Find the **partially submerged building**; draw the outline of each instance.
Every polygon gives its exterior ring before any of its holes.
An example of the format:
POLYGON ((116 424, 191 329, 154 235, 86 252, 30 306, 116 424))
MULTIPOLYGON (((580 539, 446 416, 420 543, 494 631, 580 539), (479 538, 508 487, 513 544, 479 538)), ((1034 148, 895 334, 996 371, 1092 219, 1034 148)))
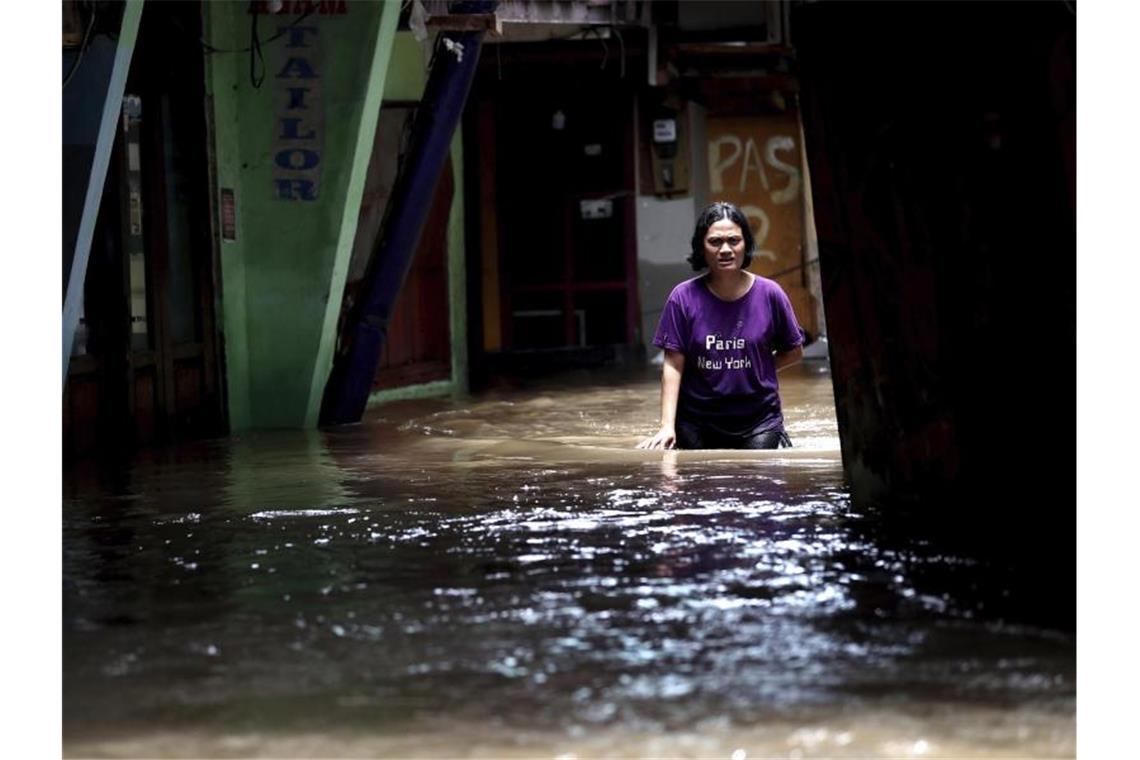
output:
POLYGON ((373 401, 400 394, 461 391, 497 372, 626 360, 643 356, 668 288, 692 274, 684 260, 695 212, 711 198, 733 199, 748 212, 760 244, 754 271, 781 279, 809 333, 824 332, 810 226, 787 7, 779 3, 503 2, 497 4, 340 2, 65 3, 65 168, 65 438, 67 451, 80 455, 117 438, 142 445, 228 430, 316 426, 337 351, 348 343, 346 324, 367 293, 384 234, 397 224, 390 200, 417 131, 440 106, 422 103, 433 56, 462 57, 439 42, 442 33, 477 33, 483 42, 461 116, 429 194, 415 201, 424 218, 405 267, 396 267, 400 288, 369 380, 373 401))
POLYGON ((64 430, 67 455, 260 428, 301 428, 358 419, 366 403, 405 394, 461 392, 499 373, 643 358, 668 288, 692 274, 684 260, 695 215, 707 200, 730 199, 747 211, 760 247, 752 269, 781 282, 809 334, 828 334, 845 468, 857 502, 933 514, 1003 550, 1027 524, 1047 527, 1041 550, 1059 556, 1057 582, 1071 582, 1075 444, 1075 14, 1070 3, 803 3, 600 0, 472 2, 147 2, 64 2, 64 430))

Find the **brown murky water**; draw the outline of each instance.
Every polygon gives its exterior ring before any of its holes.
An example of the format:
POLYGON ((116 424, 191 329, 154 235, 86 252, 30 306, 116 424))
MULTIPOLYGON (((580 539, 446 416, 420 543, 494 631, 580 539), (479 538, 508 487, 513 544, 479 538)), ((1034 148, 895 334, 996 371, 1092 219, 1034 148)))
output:
POLYGON ((462 403, 444 400, 396 403, 373 410, 365 424, 332 432, 256 434, 147 456, 116 472, 74 468, 64 475, 64 737, 67 756, 109 756, 844 757, 1071 757, 1075 750, 1075 635, 1003 621, 978 601, 995 595, 985 563, 945 553, 926 542, 888 538, 876 516, 856 513, 844 486, 829 378, 817 362, 780 375, 793 450, 765 452, 643 452, 631 448, 656 420, 657 386, 654 374, 575 376, 525 390, 499 391, 462 403))

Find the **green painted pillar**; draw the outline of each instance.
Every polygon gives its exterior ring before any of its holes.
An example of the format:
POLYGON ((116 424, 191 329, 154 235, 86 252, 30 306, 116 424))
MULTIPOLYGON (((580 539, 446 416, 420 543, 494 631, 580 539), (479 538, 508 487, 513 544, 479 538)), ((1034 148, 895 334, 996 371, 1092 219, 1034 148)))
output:
POLYGON ((468 353, 466 326, 467 322, 466 272, 465 209, 462 129, 458 129, 452 141, 451 154, 455 190, 448 219, 448 253, 449 327, 451 347, 452 391, 457 394, 467 394, 469 390, 468 353))
POLYGON ((321 396, 331 365, 337 321, 380 104, 399 13, 399 3, 323 3, 310 15, 287 13, 256 16, 261 58, 248 50, 254 18, 247 2, 214 2, 202 4, 207 43, 220 50, 207 57, 207 84, 213 112, 214 158, 218 207, 231 197, 234 211, 232 230, 218 223, 222 316, 231 430, 315 427, 321 396))

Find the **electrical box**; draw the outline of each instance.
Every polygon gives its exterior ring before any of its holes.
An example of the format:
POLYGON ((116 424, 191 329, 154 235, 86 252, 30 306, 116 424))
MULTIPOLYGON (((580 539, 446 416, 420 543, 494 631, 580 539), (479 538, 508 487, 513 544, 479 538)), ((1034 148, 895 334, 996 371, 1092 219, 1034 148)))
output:
POLYGON ((650 156, 653 175, 654 195, 669 197, 688 193, 690 181, 690 153, 687 124, 688 110, 683 106, 680 110, 673 111, 662 108, 650 121, 652 132, 650 142, 650 156))
POLYGON ((601 219, 607 219, 613 217, 613 204, 611 199, 601 199, 597 200, 580 200, 580 215, 583 220, 601 219))

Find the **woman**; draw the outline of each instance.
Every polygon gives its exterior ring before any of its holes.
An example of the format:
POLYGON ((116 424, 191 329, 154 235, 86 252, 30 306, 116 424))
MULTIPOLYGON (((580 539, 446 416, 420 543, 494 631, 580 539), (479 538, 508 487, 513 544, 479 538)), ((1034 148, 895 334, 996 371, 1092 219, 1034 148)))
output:
POLYGON ((689 260, 695 272, 707 267, 709 272, 675 286, 665 305, 653 344, 664 350, 660 430, 637 445, 640 449, 696 448, 770 449, 792 445, 784 430, 776 372, 801 360, 803 336, 787 296, 775 282, 746 271, 754 252, 754 239, 744 214, 732 203, 716 202, 704 209, 696 223, 689 260))

